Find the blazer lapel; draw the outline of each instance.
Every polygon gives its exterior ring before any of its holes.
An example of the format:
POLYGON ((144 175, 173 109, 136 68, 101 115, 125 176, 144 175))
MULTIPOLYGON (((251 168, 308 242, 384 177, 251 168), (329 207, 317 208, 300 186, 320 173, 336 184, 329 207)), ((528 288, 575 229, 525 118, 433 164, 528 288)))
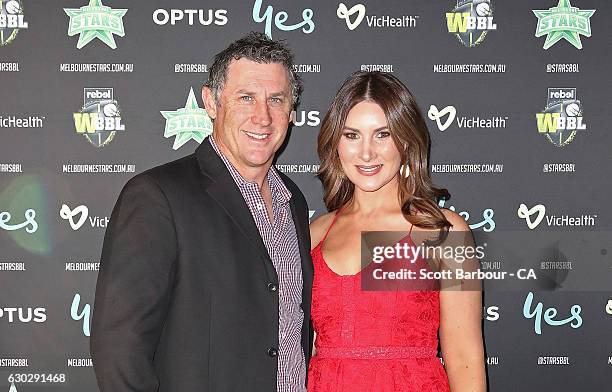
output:
POLYGON ((277 283, 278 279, 277 274, 261 236, 249 209, 239 189, 224 163, 211 146, 207 137, 197 149, 195 153, 202 172, 212 180, 206 188, 209 195, 218 203, 228 216, 256 250, 262 258, 269 279, 277 283))

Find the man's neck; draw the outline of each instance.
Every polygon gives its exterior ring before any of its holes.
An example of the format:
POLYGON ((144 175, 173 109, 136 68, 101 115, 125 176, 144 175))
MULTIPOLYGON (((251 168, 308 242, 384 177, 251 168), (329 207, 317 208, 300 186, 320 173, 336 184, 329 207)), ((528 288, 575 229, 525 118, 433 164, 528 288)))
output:
POLYGON ((223 143, 219 138, 213 138, 213 139, 219 150, 245 180, 256 183, 261 191, 267 176, 267 175, 272 163, 272 159, 261 166, 253 167, 240 164, 231 152, 223 143))

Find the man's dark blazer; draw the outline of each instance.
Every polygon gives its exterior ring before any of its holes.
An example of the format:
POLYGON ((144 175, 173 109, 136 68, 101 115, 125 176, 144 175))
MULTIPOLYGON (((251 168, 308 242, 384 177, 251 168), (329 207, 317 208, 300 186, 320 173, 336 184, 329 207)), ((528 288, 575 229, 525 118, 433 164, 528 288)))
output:
MULTIPOLYGON (((251 214, 238 188, 223 162, 205 139, 194 154, 147 171, 132 178, 123 189, 114 208, 105 236, 97 284, 90 345, 97 380, 102 392, 119 392, 276 391, 278 334, 278 277, 251 214)), ((297 233, 302 264, 304 324, 302 330, 302 343, 307 365, 311 354, 312 330, 309 322, 313 271, 311 259, 307 204, 303 195, 295 184, 281 172, 281 177, 292 194, 290 206, 297 233)))

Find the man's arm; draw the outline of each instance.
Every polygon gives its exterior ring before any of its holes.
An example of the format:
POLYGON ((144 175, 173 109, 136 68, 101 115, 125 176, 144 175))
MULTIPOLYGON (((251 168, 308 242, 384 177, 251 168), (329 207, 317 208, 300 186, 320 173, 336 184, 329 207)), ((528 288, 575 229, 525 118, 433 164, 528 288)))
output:
POLYGON ((154 180, 143 175, 139 175, 128 182, 122 191, 115 206, 105 236, 96 290, 90 345, 95 372, 101 392, 134 392, 157 391, 159 382, 154 370, 152 362, 167 312, 174 273, 174 266, 177 255, 177 242, 174 224, 167 198, 154 180))

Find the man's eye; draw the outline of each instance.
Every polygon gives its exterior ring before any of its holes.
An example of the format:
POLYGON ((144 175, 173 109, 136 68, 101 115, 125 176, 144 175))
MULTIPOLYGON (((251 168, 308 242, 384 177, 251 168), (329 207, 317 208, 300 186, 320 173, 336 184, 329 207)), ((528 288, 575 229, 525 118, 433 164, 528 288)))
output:
POLYGON ((244 101, 251 101, 253 98, 251 96, 245 95, 246 96, 241 96, 240 99, 244 101))
POLYGON ((270 102, 275 103, 281 103, 283 102, 282 98, 276 97, 272 97, 271 99, 270 97, 270 102))

